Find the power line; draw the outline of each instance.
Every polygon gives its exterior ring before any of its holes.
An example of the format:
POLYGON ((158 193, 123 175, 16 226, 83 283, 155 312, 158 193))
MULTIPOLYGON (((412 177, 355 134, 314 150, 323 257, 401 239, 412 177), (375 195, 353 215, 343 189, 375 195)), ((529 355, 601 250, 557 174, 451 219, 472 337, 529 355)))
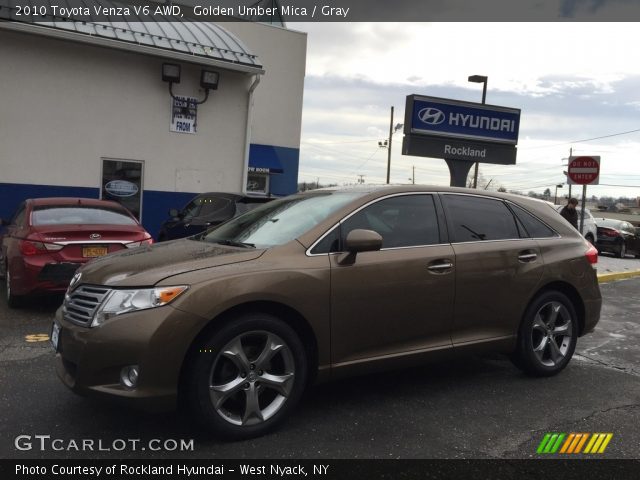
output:
POLYGON ((600 184, 596 185, 589 185, 590 187, 593 186, 593 187, 600 186, 622 187, 639 188, 640 188, 640 185, 631 185, 613 184, 600 184))
POLYGON ((365 143, 372 142, 378 140, 376 138, 372 138, 370 139, 361 140, 353 141, 343 141, 327 142, 315 143, 308 141, 304 141, 300 142, 303 144, 312 145, 339 145, 344 144, 365 143))
POLYGON ((546 148, 552 148, 552 147, 568 145, 578 143, 584 143, 596 140, 607 138, 635 133, 640 132, 640 129, 635 129, 629 131, 616 133, 592 138, 560 143, 556 144, 542 146, 530 147, 521 147, 522 150, 528 150, 546 148))

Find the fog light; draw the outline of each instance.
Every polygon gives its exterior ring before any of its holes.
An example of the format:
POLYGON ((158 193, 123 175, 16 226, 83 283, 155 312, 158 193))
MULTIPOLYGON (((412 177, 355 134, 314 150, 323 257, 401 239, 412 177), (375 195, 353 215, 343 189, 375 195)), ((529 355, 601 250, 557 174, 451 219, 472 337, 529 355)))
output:
POLYGON ((120 380, 121 384, 128 388, 136 388, 139 375, 139 366, 135 365, 124 367, 121 371, 120 380))

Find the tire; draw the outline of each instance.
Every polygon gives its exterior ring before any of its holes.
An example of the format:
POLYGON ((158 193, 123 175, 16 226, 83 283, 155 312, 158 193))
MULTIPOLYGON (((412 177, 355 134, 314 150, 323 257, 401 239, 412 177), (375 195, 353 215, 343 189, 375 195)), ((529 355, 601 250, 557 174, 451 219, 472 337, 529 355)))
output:
POLYGON ((11 273, 8 264, 5 269, 5 294, 7 305, 11 308, 18 308, 21 304, 22 297, 16 295, 12 293, 11 280, 11 273))
POLYGON ((236 440, 261 436, 274 429, 285 420, 302 396, 307 379, 307 360, 304 348, 296 332, 281 320, 269 314, 255 313, 239 316, 216 331, 196 347, 189 369, 186 387, 192 411, 198 422, 219 437, 236 440))
POLYGON ((570 300, 562 293, 555 291, 549 291, 541 294, 530 304, 525 313, 519 330, 517 348, 513 355, 514 364, 528 375, 542 377, 555 375, 565 368, 569 362, 575 350, 578 334, 578 325, 576 312, 570 300))
POLYGON ((619 258, 625 258, 626 254, 626 246, 624 242, 622 242, 618 248, 616 252, 616 256, 619 258))
POLYGON ((585 238, 591 245, 595 245, 594 237, 590 234, 587 234, 585 238))

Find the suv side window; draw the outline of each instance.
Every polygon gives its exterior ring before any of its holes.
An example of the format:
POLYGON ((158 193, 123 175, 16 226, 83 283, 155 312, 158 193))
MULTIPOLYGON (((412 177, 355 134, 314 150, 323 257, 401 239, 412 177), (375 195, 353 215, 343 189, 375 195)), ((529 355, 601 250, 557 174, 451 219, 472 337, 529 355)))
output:
POLYGON ((546 238, 555 237, 556 233, 551 229, 527 211, 517 205, 510 203, 509 205, 522 225, 523 225, 525 230, 522 236, 528 238, 546 238))
POLYGON ((502 200, 466 195, 444 194, 442 197, 446 215, 452 227, 451 229, 452 241, 457 243, 490 240, 516 239, 520 237, 514 216, 502 200))
POLYGON ((189 219, 194 217, 198 215, 200 209, 202 204, 203 198, 199 197, 190 202, 182 211, 183 217, 185 219, 189 219))
POLYGON ((340 245, 341 249, 349 232, 355 229, 366 229, 375 231, 383 237, 383 248, 394 248, 438 244, 440 236, 435 207, 432 195, 424 194, 399 196, 383 199, 368 206, 346 220, 341 225, 340 245))
POLYGON ((330 232, 311 250, 310 254, 324 254, 336 252, 340 252, 340 225, 339 225, 330 232))

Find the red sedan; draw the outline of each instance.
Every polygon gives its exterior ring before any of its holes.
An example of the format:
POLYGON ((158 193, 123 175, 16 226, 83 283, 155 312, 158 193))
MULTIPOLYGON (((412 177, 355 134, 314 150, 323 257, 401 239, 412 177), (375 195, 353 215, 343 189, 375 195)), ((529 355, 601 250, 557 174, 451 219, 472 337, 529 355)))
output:
POLYGON ((64 292, 78 267, 93 258, 127 248, 133 248, 153 242, 152 238, 126 208, 115 202, 83 198, 41 198, 25 200, 19 207, 10 221, 1 220, 6 229, 2 241, 0 268, 5 269, 6 295, 9 306, 14 307, 23 296, 36 293, 55 292, 64 292))

